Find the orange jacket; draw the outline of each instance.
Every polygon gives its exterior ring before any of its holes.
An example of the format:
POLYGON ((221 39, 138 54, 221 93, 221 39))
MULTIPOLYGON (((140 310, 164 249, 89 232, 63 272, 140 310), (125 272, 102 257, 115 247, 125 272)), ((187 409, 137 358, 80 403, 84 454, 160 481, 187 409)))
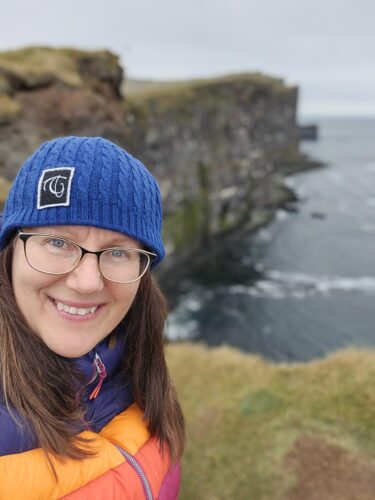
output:
POLYGON ((171 466, 167 453, 161 454, 157 441, 150 436, 141 410, 134 404, 118 415, 98 433, 84 431, 81 435, 92 440, 91 448, 96 451, 96 456, 81 460, 52 458, 57 474, 57 482, 49 466, 44 453, 40 448, 16 454, 0 457, 0 500, 52 500, 56 499, 75 500, 120 500, 124 499, 141 500, 149 498, 177 499, 179 478, 175 466, 171 466), (146 489, 132 463, 133 457, 146 476, 146 489), (168 481, 168 476, 174 476, 173 481, 168 481), (132 457, 124 458, 128 452, 132 457), (147 496, 147 484, 150 489, 147 496))

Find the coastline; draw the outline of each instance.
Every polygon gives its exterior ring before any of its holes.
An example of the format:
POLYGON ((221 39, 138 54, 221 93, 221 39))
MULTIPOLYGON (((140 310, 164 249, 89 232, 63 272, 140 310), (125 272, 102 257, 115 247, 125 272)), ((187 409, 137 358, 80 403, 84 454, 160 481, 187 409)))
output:
MULTIPOLYGON (((240 224, 222 233, 213 235, 200 245, 195 245, 193 248, 189 247, 182 251, 169 254, 163 263, 156 271, 156 278, 167 297, 169 310, 173 311, 178 302, 179 295, 187 290, 189 280, 198 275, 202 276, 202 272, 208 275, 213 261, 222 259, 232 246, 239 245, 245 237, 270 224, 274 220, 277 210, 282 209, 288 210, 292 206, 294 210, 299 201, 295 192, 283 182, 288 176, 322 168, 326 168, 326 164, 313 159, 301 153, 298 157, 280 164, 277 169, 278 175, 273 178, 268 203, 255 207, 251 214, 251 218, 244 219, 240 224)), ((209 281, 214 281, 214 277, 208 276, 209 281)), ((254 278, 258 275, 254 270, 254 278)))

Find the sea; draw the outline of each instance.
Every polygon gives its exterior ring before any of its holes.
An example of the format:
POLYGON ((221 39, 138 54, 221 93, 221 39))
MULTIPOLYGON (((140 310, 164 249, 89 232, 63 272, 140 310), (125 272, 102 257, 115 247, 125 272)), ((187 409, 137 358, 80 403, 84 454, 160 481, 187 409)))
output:
POLYGON ((298 202, 276 212, 273 222, 254 233, 246 235, 216 259, 211 273, 197 273, 187 277, 187 284, 178 295, 167 324, 167 335, 171 341, 191 340, 212 346, 229 345, 246 352, 257 354, 275 362, 300 362, 323 357, 334 351, 351 346, 372 350, 375 346, 375 118, 316 118, 312 121, 318 126, 318 139, 314 141, 302 141, 299 148, 312 158, 322 162, 324 167, 288 176, 284 183, 296 192, 298 202))

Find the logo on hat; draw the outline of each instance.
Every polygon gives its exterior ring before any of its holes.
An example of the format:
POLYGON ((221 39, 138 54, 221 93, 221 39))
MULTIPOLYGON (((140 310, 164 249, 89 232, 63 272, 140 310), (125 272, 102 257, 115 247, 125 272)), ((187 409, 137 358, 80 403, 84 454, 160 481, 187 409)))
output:
POLYGON ((70 202, 70 196, 71 184, 75 168, 73 167, 60 167, 58 168, 47 169, 43 171, 38 183, 38 198, 37 209, 43 209, 48 207, 69 206, 70 202))

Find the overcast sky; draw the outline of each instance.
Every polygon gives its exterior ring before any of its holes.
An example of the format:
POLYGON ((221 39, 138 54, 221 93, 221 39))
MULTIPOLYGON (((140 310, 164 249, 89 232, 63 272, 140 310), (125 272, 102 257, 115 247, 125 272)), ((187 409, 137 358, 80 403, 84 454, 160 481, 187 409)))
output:
POLYGON ((282 77, 290 84, 297 84, 300 89, 300 111, 302 115, 323 114, 375 114, 375 0, 221 0, 192 0, 188 1, 168 0, 65 0, 58 2, 50 0, 0 0, 0 51, 31 45, 70 46, 88 49, 106 48, 118 54, 129 76, 138 78, 175 79, 210 76, 256 70, 282 77))

